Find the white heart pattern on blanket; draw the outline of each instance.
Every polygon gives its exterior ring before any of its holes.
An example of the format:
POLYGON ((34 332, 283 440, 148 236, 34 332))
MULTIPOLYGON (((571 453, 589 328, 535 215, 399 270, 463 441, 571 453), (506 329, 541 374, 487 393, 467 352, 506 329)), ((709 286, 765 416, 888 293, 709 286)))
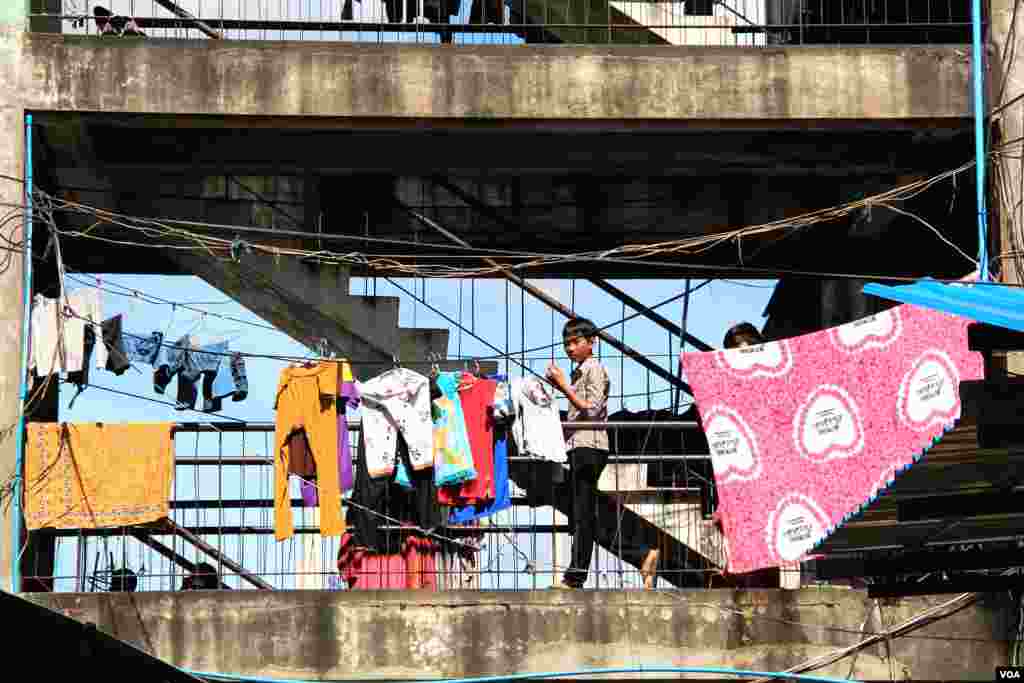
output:
POLYGON ((833 385, 821 385, 812 392, 798 410, 793 423, 793 437, 798 452, 804 457, 814 462, 821 463, 831 460, 851 457, 861 452, 864 446, 864 431, 859 411, 852 397, 840 387, 833 385))
POLYGON ((714 355, 717 366, 730 371, 735 376, 745 379, 751 379, 761 377, 777 378, 786 375, 793 367, 793 356, 788 342, 784 340, 745 347, 718 351, 714 355))
POLYGON ((834 346, 845 353, 855 353, 870 349, 884 349, 902 336, 902 321, 897 307, 889 310, 842 325, 829 330, 829 336, 834 346))
POLYGON ((761 460, 755 436, 743 418, 734 410, 725 406, 719 405, 712 408, 704 417, 705 433, 707 437, 712 458, 712 464, 717 484, 722 485, 732 481, 748 481, 758 478, 761 473, 761 460))
POLYGON ((898 413, 901 420, 912 429, 923 431, 937 424, 945 426, 950 425, 959 418, 961 409, 959 394, 959 375, 955 364, 945 352, 937 349, 931 349, 919 355, 905 375, 900 385, 898 401, 898 413))
POLYGON ((819 505, 808 496, 798 493, 790 493, 781 499, 770 517, 766 532, 766 541, 772 553, 778 561, 789 562, 797 561, 825 537, 829 524, 828 518, 819 505))

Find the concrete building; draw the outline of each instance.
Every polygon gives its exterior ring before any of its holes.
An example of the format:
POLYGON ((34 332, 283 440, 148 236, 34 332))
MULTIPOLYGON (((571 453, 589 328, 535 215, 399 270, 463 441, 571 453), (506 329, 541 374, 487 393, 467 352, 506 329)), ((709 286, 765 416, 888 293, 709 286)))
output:
MULTIPOLYGON (((399 242, 552 253, 709 235, 729 227, 764 224, 831 207, 957 168, 972 160, 970 56, 963 3, 940 18, 932 1, 925 16, 816 14, 787 0, 751 3, 525 2, 497 5, 512 45, 444 44, 488 25, 479 20, 451 27, 444 2, 411 7, 429 23, 406 26, 442 42, 351 42, 352 34, 388 28, 360 14, 354 19, 184 15, 162 9, 139 19, 147 39, 98 37, 63 15, 90 14, 49 0, 0 0, 0 201, 17 215, 25 200, 26 163, 31 156, 33 184, 53 196, 124 216, 177 218, 262 229, 260 242, 282 249, 319 249, 309 233, 364 235, 381 241, 376 253, 401 253, 399 242), (230 32, 327 33, 351 40, 240 40, 230 32)), ((66 595, 40 592, 30 598, 186 669, 288 678, 453 677, 649 664, 783 670, 860 643, 848 657, 803 671, 862 679, 988 680, 1009 655, 1016 605, 1003 593, 944 606, 950 596, 871 600, 863 590, 835 586, 756 591, 737 587, 657 593, 604 592, 576 595, 466 591, 433 595, 302 591, 66 595), (915 621, 928 608, 946 619, 915 621)), ((525 274, 583 278, 715 276, 785 275, 769 314, 772 334, 782 337, 846 322, 873 310, 859 287, 872 274, 959 277, 963 262, 920 223, 943 224, 948 239, 971 254, 976 251, 973 178, 966 172, 956 177, 957 191, 927 189, 903 205, 919 218, 879 206, 838 219, 828 231, 796 231, 783 241, 767 234, 719 244, 686 261, 587 263, 525 274), (861 274, 864 280, 794 278, 794 271, 861 274)), ((234 261, 190 251, 140 249, 69 236, 63 242, 66 265, 83 272, 192 273, 206 280, 297 340, 324 339, 341 354, 382 360, 447 355, 449 330, 399 326, 399 300, 351 293, 348 279, 367 269, 249 253, 234 261)), ((1024 534, 1024 520, 1013 507, 948 522, 949 500, 938 515, 903 524, 898 505, 924 491, 996 495, 1015 485, 1021 452, 1011 442, 980 450, 974 409, 933 461, 829 542, 823 552, 839 555, 885 546, 911 552, 937 533, 950 545, 1012 540, 1024 534)), ((1021 115, 1015 2, 992 0, 988 28, 988 92, 998 141, 1020 144, 1021 115)), ((16 425, 20 406, 23 264, 15 257, 0 274, 0 425, 16 425)), ((1013 264, 1020 235, 1020 170, 1011 147, 1001 147, 996 185, 991 189, 1000 257, 1013 264)), ((704 568, 714 565, 713 532, 705 528, 672 541, 697 552, 704 568)), ((20 549, 0 533, 0 583, 9 590, 20 549)), ((0 477, 15 470, 15 429, 0 434, 0 477)), ((52 542, 35 539, 24 556, 52 557, 52 542)), ((96 221, 96 214, 65 218, 64 229, 83 229, 96 221)), ((37 223, 34 252, 42 258, 48 233, 37 223)), ((52 399, 33 419, 57 419, 52 399)), ((53 284, 43 274, 32 282, 36 293, 53 284)), ((138 236, 126 226, 108 237, 138 236)), ((5 508, 0 529, 13 527, 5 508)))

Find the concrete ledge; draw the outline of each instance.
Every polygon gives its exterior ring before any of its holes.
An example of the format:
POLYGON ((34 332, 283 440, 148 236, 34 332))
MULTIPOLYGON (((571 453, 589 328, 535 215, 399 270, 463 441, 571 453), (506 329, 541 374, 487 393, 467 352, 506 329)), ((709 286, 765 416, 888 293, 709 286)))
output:
POLYGON ((969 51, 963 46, 930 47, 772 48, 465 46, 386 45, 312 42, 117 41, 44 34, 25 34, 25 56, 33 77, 24 79, 26 109, 53 111, 97 111, 117 113, 488 120, 530 119, 758 122, 765 119, 836 120, 950 119, 969 116, 969 51))
MULTIPOLYGON (((868 634, 881 630, 878 606, 859 591, 830 588, 793 591, 753 591, 591 592, 572 594, 551 591, 422 593, 404 592, 239 591, 118 594, 33 594, 27 598, 108 632, 177 665, 201 671, 292 678, 388 678, 456 677, 633 665, 710 666, 779 670, 861 640, 866 617, 868 634)), ((1009 600, 997 596, 892 643, 896 670, 900 679, 992 680, 994 665, 1006 661, 1011 607, 1009 600)), ((882 647, 861 652, 851 676, 859 680, 889 680, 890 668, 882 647)), ((880 605, 886 625, 903 621, 950 596, 933 599, 910 599, 880 605)), ((817 673, 843 678, 851 674, 849 659, 817 673)))

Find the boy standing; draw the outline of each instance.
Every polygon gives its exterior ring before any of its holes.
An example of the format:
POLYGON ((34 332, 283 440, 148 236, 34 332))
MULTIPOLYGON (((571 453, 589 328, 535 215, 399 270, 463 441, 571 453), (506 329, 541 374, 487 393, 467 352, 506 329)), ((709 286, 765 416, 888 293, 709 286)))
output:
MULTIPOLYGON (((599 479, 608 459, 609 447, 608 435, 605 429, 583 429, 572 431, 567 440, 567 454, 569 459, 572 502, 572 540, 571 563, 557 588, 581 589, 587 578, 595 541, 596 509, 595 493, 599 479)), ((547 379, 569 399, 568 421, 573 422, 606 422, 610 383, 607 371, 592 354, 598 330, 592 321, 584 318, 568 320, 563 329, 563 342, 566 353, 577 366, 571 377, 571 385, 562 370, 552 361, 547 368, 547 379)))

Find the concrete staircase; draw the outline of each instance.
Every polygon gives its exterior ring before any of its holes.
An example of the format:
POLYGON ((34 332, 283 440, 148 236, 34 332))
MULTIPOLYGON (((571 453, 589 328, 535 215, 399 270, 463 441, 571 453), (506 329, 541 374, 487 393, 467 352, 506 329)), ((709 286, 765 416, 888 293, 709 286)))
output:
POLYGON ((330 350, 357 361, 354 368, 362 380, 374 375, 397 357, 405 366, 427 365, 429 353, 447 356, 449 330, 441 328, 408 328, 399 325, 400 298, 396 297, 351 295, 348 270, 344 267, 258 253, 243 253, 238 262, 219 259, 203 252, 176 252, 172 257, 182 270, 197 275, 299 342, 309 346, 322 339, 326 339, 330 350))
MULTIPOLYGON (((377 374, 397 357, 405 366, 421 369, 429 366, 429 354, 447 355, 449 332, 447 328, 403 328, 399 322, 400 298, 391 296, 352 296, 347 267, 291 256, 276 256, 261 252, 242 252, 237 261, 199 249, 166 249, 163 255, 169 263, 165 271, 195 274, 300 343, 314 348, 323 339, 335 354, 355 360, 354 369, 362 380, 377 374)), ((59 169, 56 178, 61 185, 81 188, 79 199, 88 204, 135 216, 161 216, 229 225, 250 226, 277 204, 273 200, 228 198, 227 193, 212 197, 207 179, 178 176, 174 178, 83 175, 82 169, 59 169)), ((317 249, 315 245, 293 239, 274 239, 273 234, 259 237, 258 242, 288 248, 317 249)), ((305 230, 303 205, 289 206, 291 223, 271 222, 291 230, 305 230)), ((125 239, 139 240, 139 233, 125 230, 125 239)), ((77 217, 78 228, 88 227, 89 219, 77 217)), ((120 263, 120 267, 132 273, 132 263, 120 263)), ((159 237, 161 244, 174 241, 168 237, 159 237)), ((121 262, 111 249, 111 261, 121 262)), ((442 364, 446 370, 462 364, 442 364)), ((181 246, 196 246, 182 241, 181 246)))

